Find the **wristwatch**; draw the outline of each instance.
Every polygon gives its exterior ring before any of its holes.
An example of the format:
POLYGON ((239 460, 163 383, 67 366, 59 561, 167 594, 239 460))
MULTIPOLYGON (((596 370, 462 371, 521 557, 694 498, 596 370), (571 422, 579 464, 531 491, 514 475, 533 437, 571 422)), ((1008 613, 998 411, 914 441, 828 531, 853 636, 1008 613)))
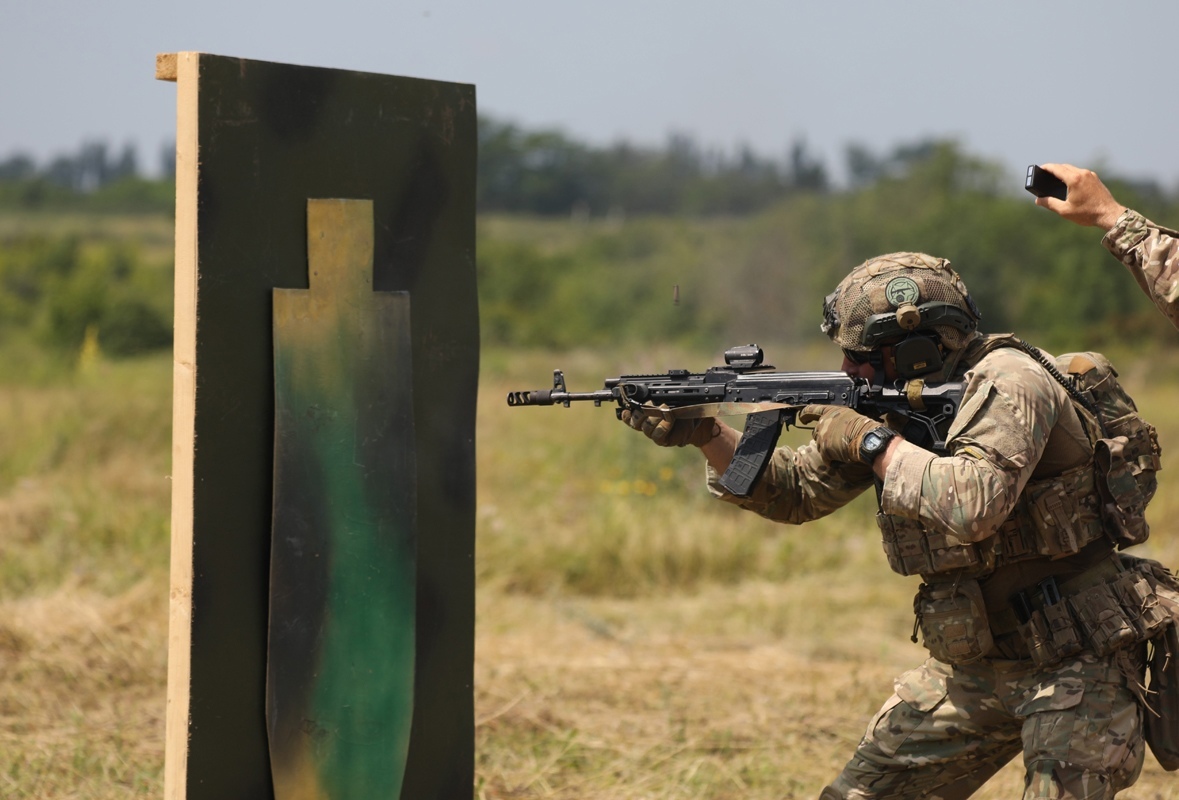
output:
POLYGON ((860 461, 871 466, 879 455, 884 452, 891 440, 900 434, 894 430, 885 426, 880 426, 869 431, 862 436, 859 452, 860 461))

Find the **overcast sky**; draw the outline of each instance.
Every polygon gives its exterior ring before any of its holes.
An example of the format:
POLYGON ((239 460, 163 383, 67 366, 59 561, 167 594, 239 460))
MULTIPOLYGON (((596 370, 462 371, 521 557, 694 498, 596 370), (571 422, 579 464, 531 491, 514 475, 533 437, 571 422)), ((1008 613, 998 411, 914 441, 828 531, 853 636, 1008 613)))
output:
POLYGON ((703 0, 418 0, 188 0, 0 0, 0 159, 20 150, 41 161, 95 139, 139 145, 142 166, 155 169, 160 147, 174 138, 175 86, 153 80, 155 53, 188 50, 308 65, 354 69, 476 84, 480 111, 530 127, 555 127, 595 145, 619 140, 661 145, 672 132, 692 134, 705 147, 729 150, 746 143, 765 156, 780 157, 799 136, 839 175, 846 145, 859 142, 879 152, 927 137, 956 137, 969 151, 1007 163, 1018 182, 1028 162, 1067 161, 1179 187, 1179 102, 1174 91, 1179 68, 1179 2, 1036 2, 1008 0, 968 3, 861 0, 822 2, 703 0))

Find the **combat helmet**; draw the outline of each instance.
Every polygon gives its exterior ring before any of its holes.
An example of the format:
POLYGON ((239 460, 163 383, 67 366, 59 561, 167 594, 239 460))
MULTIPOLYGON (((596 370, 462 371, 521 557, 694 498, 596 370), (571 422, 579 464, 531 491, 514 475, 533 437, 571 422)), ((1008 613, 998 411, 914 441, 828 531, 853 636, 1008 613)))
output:
POLYGON ((897 344, 897 366, 903 378, 939 369, 946 354, 961 351, 976 337, 980 314, 960 277, 951 267, 948 260, 920 253, 898 252, 872 258, 852 270, 824 300, 822 330, 851 357, 862 360, 886 344, 897 344))

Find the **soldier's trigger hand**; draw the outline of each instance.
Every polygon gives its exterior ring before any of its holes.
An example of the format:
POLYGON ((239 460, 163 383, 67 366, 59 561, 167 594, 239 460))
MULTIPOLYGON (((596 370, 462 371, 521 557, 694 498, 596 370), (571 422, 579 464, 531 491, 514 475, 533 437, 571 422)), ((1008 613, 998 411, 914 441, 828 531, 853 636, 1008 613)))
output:
MULTIPOLYGON (((625 409, 621 414, 620 419, 634 430, 640 431, 657 445, 667 447, 673 446, 678 447, 689 445, 700 447, 712 440, 716 434, 716 420, 712 418, 692 419, 669 419, 661 416, 649 415, 625 409)), ((665 405, 661 410, 668 410, 665 405)))
POLYGON ((861 463, 860 447, 864 434, 880 425, 880 423, 849 408, 841 406, 808 405, 799 412, 797 419, 799 423, 807 425, 814 424, 813 439, 822 457, 828 462, 861 463))

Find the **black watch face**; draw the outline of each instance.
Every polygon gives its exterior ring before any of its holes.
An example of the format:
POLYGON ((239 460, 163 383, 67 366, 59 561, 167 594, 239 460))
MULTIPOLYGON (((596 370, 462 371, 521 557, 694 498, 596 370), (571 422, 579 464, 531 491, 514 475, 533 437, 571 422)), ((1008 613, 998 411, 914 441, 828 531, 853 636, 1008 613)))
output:
POLYGON ((884 448, 893 436, 892 432, 878 428, 866 433, 861 444, 861 451, 862 455, 867 456, 874 460, 874 459, 884 448))

